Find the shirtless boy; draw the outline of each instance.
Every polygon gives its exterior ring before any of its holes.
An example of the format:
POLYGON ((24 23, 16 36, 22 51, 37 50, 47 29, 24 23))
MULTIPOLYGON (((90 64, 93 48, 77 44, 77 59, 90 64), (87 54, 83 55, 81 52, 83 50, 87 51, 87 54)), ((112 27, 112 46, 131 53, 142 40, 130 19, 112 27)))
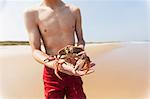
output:
MULTIPOLYGON (((64 63, 61 67, 61 72, 59 72, 59 73, 63 80, 61 80, 54 74, 54 70, 53 68, 54 64, 63 63, 63 60, 61 60, 43 61, 46 59, 51 55, 56 55, 57 51, 64 47, 68 45, 75 45, 75 34, 76 34, 78 42, 77 41, 77 46, 84 48, 85 43, 83 37, 81 23, 81 19, 80 10, 79 8, 72 5, 66 4, 63 1, 59 0, 43 0, 41 4, 38 6, 27 9, 24 13, 25 23, 29 36, 29 40, 32 50, 32 54, 33 56, 39 63, 44 64, 44 71, 43 75, 45 94, 45 98, 48 99, 63 99, 66 94, 66 99, 85 99, 86 97, 83 91, 82 84, 83 84, 80 76, 84 75, 85 72, 81 71, 78 71, 74 72, 74 68, 70 68, 65 64, 64 63), (43 42, 45 51, 44 53, 41 49, 41 39, 43 42)), ((91 70, 88 72, 92 72, 92 69, 91 70)), ((92 63, 91 66, 92 67, 92 63)))

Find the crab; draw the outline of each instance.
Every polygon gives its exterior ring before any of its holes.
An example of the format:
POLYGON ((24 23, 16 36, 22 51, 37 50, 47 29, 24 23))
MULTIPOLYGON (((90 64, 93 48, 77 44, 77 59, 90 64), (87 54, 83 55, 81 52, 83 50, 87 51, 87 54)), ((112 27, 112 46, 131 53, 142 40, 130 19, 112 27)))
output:
MULTIPOLYGON (((63 63, 68 64, 73 64, 70 66, 74 66, 72 67, 76 70, 74 71, 79 70, 83 70, 81 71, 85 70, 85 74, 89 71, 90 67, 89 66, 90 62, 91 62, 89 57, 85 54, 83 49, 79 47, 70 45, 67 45, 67 46, 59 50, 57 55, 57 59, 63 59, 66 61, 63 63)), ((61 66, 57 64, 56 66, 55 64, 55 68, 54 70, 55 74, 58 78, 62 80, 63 79, 59 76, 58 72, 59 70, 59 66, 61 66)))

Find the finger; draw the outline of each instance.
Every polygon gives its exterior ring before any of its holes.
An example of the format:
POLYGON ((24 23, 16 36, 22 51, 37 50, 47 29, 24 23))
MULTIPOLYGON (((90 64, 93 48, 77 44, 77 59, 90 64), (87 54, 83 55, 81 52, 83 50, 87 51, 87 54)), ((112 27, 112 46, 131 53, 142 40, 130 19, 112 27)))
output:
POLYGON ((74 70, 77 70, 79 66, 79 64, 76 64, 74 70))
POLYGON ((79 71, 78 69, 75 74, 75 76, 82 76, 90 74, 94 72, 95 70, 91 68, 87 71, 88 70, 79 71))
POLYGON ((87 54, 86 53, 85 51, 81 51, 81 52, 77 54, 78 56, 83 54, 87 54))
POLYGON ((65 62, 65 60, 64 59, 60 59, 59 58, 58 63, 60 63, 60 64, 65 62))
POLYGON ((79 70, 75 71, 75 76, 81 76, 85 75, 86 72, 84 71, 77 71, 79 70))
POLYGON ((90 68, 95 66, 95 63, 90 63, 89 65, 91 66, 89 66, 90 68))
POLYGON ((93 69, 91 69, 86 73, 84 74, 87 75, 92 73, 96 70, 93 69))
POLYGON ((79 59, 76 63, 75 68, 76 71, 79 67, 81 63, 81 61, 79 59))
POLYGON ((79 70, 84 66, 85 62, 85 60, 78 60, 75 67, 75 70, 79 69, 79 70))

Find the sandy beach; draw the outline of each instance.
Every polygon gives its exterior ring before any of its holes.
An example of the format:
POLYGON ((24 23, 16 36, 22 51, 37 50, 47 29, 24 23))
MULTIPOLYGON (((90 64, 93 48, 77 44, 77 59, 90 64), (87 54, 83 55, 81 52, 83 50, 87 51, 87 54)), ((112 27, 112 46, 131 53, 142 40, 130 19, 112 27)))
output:
MULTIPOLYGON (((150 51, 150 42, 118 42, 114 43, 110 43, 90 44, 86 45, 86 50, 92 61, 96 63, 95 70, 94 74, 87 75, 82 77, 84 82, 83 87, 88 99, 150 99, 150 80, 149 76, 150 68, 150 51)), ((32 58, 30 46, 0 46, 0 99, 44 99, 42 78, 43 66, 38 63, 32 58)))

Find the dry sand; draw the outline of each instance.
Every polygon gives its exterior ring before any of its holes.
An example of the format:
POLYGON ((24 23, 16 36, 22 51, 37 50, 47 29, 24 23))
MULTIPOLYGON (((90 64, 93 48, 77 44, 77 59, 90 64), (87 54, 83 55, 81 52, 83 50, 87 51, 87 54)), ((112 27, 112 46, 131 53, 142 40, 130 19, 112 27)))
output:
MULTIPOLYGON (((131 42, 129 43, 111 43, 93 44, 89 44, 85 47, 88 54, 91 58, 96 64, 95 69, 95 73, 88 75, 82 77, 84 82, 84 90, 86 94, 88 99, 150 99, 150 88, 149 84, 148 84, 150 80, 148 75, 150 71, 150 57, 149 59, 150 54, 148 50, 150 47, 150 43, 142 42, 131 42)), ((1 46, 0 49, 0 99, 44 99, 43 90, 42 74, 43 70, 43 66, 38 63, 32 58, 31 54, 31 50, 29 46, 1 46)))

